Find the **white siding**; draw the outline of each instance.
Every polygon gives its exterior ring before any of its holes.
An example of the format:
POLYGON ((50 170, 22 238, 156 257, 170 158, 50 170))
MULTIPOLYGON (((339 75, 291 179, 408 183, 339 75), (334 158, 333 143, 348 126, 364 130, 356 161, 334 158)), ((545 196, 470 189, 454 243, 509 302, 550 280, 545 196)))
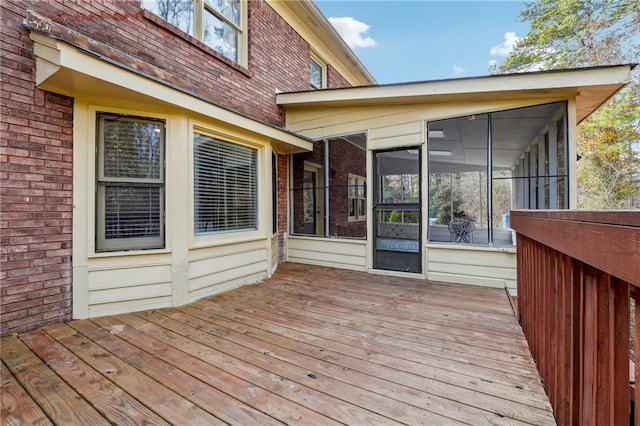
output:
POLYGON ((278 261, 279 256, 278 249, 278 236, 275 235, 271 237, 271 245, 270 249, 271 261, 271 273, 273 273, 277 267, 279 262, 278 261))
POLYGON ((366 270, 366 241, 356 241, 352 240, 289 236, 288 243, 287 260, 292 262, 363 271, 366 270))
POLYGON ((437 245, 429 245, 426 250, 427 262, 428 267, 427 276, 429 280, 463 284, 477 285, 504 288, 516 288, 516 248, 496 248, 469 246, 437 245))
POLYGON ((191 250, 189 262, 189 300, 192 301, 202 297, 218 294, 243 285, 257 282, 266 279, 270 261, 265 240, 252 241, 191 250))
POLYGON ((137 310, 166 307, 172 305, 172 282, 170 256, 163 254, 144 256, 126 256, 95 258, 90 259, 88 271, 88 306, 89 316, 120 313, 137 310))

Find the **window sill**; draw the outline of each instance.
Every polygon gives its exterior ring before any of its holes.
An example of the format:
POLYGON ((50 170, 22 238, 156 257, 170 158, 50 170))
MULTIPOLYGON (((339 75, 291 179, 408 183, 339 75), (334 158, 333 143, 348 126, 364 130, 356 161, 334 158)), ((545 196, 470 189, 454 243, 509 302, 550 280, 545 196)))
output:
POLYGON ((143 8, 142 13, 143 17, 183 40, 196 47, 217 60, 224 63, 228 66, 240 72, 248 77, 251 77, 249 71, 246 67, 227 58, 194 37, 188 34, 151 12, 143 8))
POLYGON ((446 242, 429 242, 425 245, 427 249, 432 248, 471 251, 503 252, 510 253, 516 253, 516 246, 489 246, 485 245, 463 244, 458 244, 446 242))
POLYGON ((237 236, 239 235, 228 236, 231 234, 213 234, 211 235, 194 237, 194 242, 190 245, 189 249, 199 249, 222 246, 240 244, 257 241, 266 241, 271 239, 271 236, 257 235, 253 232, 251 235, 237 236))
POLYGON ((88 259, 93 259, 115 257, 140 256, 144 256, 163 254, 169 254, 173 251, 169 248, 164 248, 162 249, 143 249, 121 250, 113 251, 95 252, 88 255, 88 259))

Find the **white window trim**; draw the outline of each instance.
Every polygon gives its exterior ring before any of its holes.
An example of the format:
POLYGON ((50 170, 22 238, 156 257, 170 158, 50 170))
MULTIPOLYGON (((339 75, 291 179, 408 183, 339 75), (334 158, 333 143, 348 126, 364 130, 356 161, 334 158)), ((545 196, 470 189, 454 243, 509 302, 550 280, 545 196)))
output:
MULTIPOLYGON (((237 61, 227 57, 210 46, 207 47, 229 60, 246 68, 248 67, 248 0, 240 0, 240 23, 236 24, 219 12, 205 0, 193 0, 193 37, 206 45, 204 41, 204 15, 206 10, 217 18, 237 31, 238 36, 237 49, 237 61)), ((181 33, 183 30, 168 22, 166 22, 181 33)), ((155 14, 152 10, 148 12, 155 14)))
POLYGON ((315 62, 317 64, 321 67, 321 77, 322 79, 320 88, 314 84, 311 78, 311 72, 310 75, 310 84, 312 89, 323 89, 327 87, 327 63, 316 53, 312 51, 310 55, 310 65, 311 67, 311 62, 315 62))
MULTIPOLYGON (((266 209, 265 196, 266 181, 271 182, 271 176, 266 177, 264 174, 266 161, 271 161, 270 155, 271 151, 266 149, 266 141, 250 138, 247 134, 247 138, 237 136, 237 132, 227 131, 222 128, 215 128, 194 120, 189 120, 189 206, 188 210, 189 218, 189 248, 195 248, 212 247, 242 242, 265 239, 265 222, 270 232, 271 228, 271 222, 266 220, 266 213, 270 218, 271 210, 266 209), (257 228, 253 230, 230 231, 195 235, 195 170, 194 165, 195 155, 194 151, 195 145, 194 136, 195 132, 228 142, 252 148, 257 150, 257 228)), ((271 196, 270 190, 267 196, 271 196)))
POLYGON ((167 186, 166 167, 167 135, 167 118, 155 116, 145 112, 125 112, 106 109, 96 109, 91 112, 94 125, 95 167, 94 180, 95 206, 92 213, 93 221, 93 227, 96 237, 91 252, 97 254, 111 254, 119 252, 133 252, 165 250, 167 246, 166 212, 167 208, 166 193, 167 186), (161 130, 162 134, 161 148, 161 177, 157 179, 155 183, 160 185, 161 192, 160 199, 160 237, 121 239, 114 241, 106 241, 105 236, 105 220, 103 212, 105 207, 104 195, 100 189, 106 187, 98 182, 124 182, 132 184, 136 179, 129 179, 117 178, 105 179, 103 175, 104 165, 103 135, 98 124, 99 117, 108 115, 128 117, 144 120, 163 122, 161 130), (130 240, 131 244, 127 244, 130 240))

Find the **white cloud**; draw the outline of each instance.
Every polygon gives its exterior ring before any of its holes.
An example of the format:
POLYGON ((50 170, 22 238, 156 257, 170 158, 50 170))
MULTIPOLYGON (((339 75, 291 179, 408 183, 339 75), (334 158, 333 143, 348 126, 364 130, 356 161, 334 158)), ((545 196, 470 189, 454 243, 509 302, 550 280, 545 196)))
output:
POLYGON ((516 35, 515 32, 507 32, 504 34, 504 38, 503 42, 491 48, 489 52, 491 56, 507 56, 513 51, 514 46, 522 39, 516 35))
POLYGON ((498 62, 494 59, 490 59, 489 58, 488 63, 490 69, 498 66, 498 62))
POLYGON ((328 19, 330 22, 345 41, 349 47, 353 48, 362 47, 373 47, 377 45, 377 42, 371 37, 367 35, 370 26, 363 22, 357 20, 351 17, 333 17, 328 19))
POLYGON ((458 63, 455 63, 452 68, 454 74, 459 75, 463 74, 465 71, 465 69, 457 64, 458 63))

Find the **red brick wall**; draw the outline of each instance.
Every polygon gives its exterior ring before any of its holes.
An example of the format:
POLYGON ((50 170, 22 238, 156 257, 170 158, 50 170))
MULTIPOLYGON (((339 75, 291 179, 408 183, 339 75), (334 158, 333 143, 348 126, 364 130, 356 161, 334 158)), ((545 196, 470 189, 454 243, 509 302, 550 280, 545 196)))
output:
MULTIPOLYGON (((353 174, 366 177, 366 152, 341 138, 328 139, 329 163, 329 180, 328 184, 329 202, 329 235, 345 237, 356 237, 361 238, 366 237, 366 221, 349 221, 348 210, 348 174, 353 174)), ((304 199, 303 189, 304 161, 322 166, 324 162, 324 144, 321 140, 314 144, 314 152, 297 154, 292 157, 293 165, 293 192, 290 196, 294 204, 293 225, 293 232, 299 234, 305 234, 304 225, 303 199, 304 199)), ((321 188, 318 193, 318 197, 323 192, 321 188)))
POLYGON ((71 319, 71 313, 72 139, 73 100, 67 97, 41 91, 35 87, 35 63, 31 54, 32 44, 26 32, 15 26, 22 18, 21 13, 3 2, 2 19, 2 80, 1 91, 2 105, 0 127, 0 192, 2 199, 0 205, 1 261, 0 317, 0 334, 4 335, 71 319))
POLYGON ((329 225, 329 234, 338 236, 362 238, 366 237, 366 220, 349 222, 348 199, 348 178, 350 174, 366 177, 366 152, 343 139, 337 138, 329 140, 329 166, 330 172, 329 187, 329 202, 330 206, 329 225))
MULTIPOLYGON (((0 334, 5 335, 71 319, 72 171, 73 99, 37 89, 35 85, 35 64, 32 43, 23 24, 28 9, 97 41, 112 47, 165 72, 173 82, 196 91, 209 98, 276 125, 284 125, 284 110, 275 104, 275 91, 295 91, 309 89, 310 46, 262 0, 251 0, 248 11, 249 60, 247 69, 234 64, 195 39, 175 31, 167 24, 140 8, 141 0, 2 0, 0 4, 2 53, 1 86, 2 109, 0 118, 1 240, 0 334)), ((281 234, 287 230, 287 156, 278 156, 278 227, 281 234)), ((328 80, 330 87, 348 86, 347 81, 330 67, 328 80)), ((281 257, 284 253, 284 237, 280 236, 281 257)))
POLYGON ((288 199, 289 195, 288 186, 288 156, 284 155, 277 155, 277 220, 278 242, 278 258, 279 262, 284 262, 286 259, 286 240, 285 235, 288 231, 288 199))
POLYGON ((351 85, 333 66, 329 65, 327 67, 327 86, 330 88, 337 88, 350 87, 351 85))
MULTIPOLYGON (((261 0, 249 1, 248 15, 249 59, 247 69, 236 65, 194 38, 187 36, 150 12, 140 9, 141 0, 100 1, 90 0, 74 2, 63 0, 3 0, 1 8, 11 11, 7 31, 23 33, 22 21, 29 9, 86 36, 115 48, 177 77, 175 81, 181 86, 193 88, 203 95, 251 115, 281 126, 284 122, 284 110, 275 104, 275 90, 284 91, 308 90, 310 86, 309 67, 310 47, 269 5, 261 0)), ((330 66, 329 87, 343 87, 349 83, 330 66)), ((30 55, 28 46, 25 53, 30 55)))

